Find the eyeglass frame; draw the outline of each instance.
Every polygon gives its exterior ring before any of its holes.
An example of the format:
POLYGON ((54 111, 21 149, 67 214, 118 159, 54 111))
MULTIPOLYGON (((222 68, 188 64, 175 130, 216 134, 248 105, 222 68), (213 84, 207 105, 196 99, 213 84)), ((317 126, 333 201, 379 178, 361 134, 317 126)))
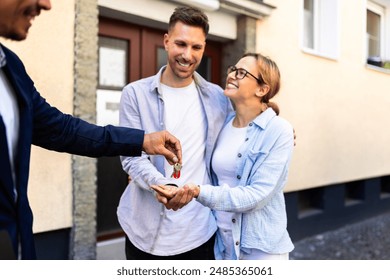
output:
POLYGON ((236 79, 241 80, 245 78, 248 74, 254 78, 260 85, 265 84, 266 84, 262 78, 263 77, 258 78, 245 69, 241 68, 237 68, 236 66, 232 65, 227 67, 227 75, 235 71, 235 77, 236 79), (238 71, 242 71, 246 73, 240 79, 238 76, 238 71))

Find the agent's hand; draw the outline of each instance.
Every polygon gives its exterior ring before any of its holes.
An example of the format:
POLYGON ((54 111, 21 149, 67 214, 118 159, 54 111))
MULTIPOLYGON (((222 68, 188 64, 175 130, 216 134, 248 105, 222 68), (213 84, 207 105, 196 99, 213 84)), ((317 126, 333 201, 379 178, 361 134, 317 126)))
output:
POLYGON ((145 134, 144 139, 143 145, 143 149, 147 154, 152 155, 163 155, 171 165, 178 162, 181 163, 182 159, 182 151, 180 141, 170 133, 166 131, 159 131, 161 132, 156 132, 148 134, 145 134))

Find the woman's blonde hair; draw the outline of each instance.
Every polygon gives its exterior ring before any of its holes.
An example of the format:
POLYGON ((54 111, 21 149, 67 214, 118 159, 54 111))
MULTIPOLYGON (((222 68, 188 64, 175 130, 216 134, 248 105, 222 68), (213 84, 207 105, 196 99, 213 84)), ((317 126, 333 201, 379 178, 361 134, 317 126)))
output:
POLYGON ((267 105, 267 106, 272 108, 276 113, 278 115, 280 111, 277 104, 268 100, 272 99, 279 91, 280 87, 280 80, 281 78, 279 69, 276 63, 268 57, 264 56, 259 53, 246 53, 241 57, 254 57, 257 61, 259 76, 258 78, 260 86, 266 85, 270 88, 267 94, 263 96, 261 101, 267 105))

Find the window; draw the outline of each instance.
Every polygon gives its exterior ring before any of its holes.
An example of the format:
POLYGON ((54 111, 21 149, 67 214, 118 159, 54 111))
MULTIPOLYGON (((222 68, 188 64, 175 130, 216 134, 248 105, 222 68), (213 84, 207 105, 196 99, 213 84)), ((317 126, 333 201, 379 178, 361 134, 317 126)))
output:
POLYGON ((128 57, 127 53, 128 47, 128 42, 124 40, 117 39, 100 36, 99 39, 99 88, 121 90, 127 82, 127 67, 128 57))
POLYGON ((374 12, 368 9, 367 10, 367 29, 368 57, 372 57, 376 56, 381 57, 381 25, 382 15, 374 12))
POLYGON ((304 3, 304 36, 303 41, 304 39, 303 46, 307 48, 314 49, 314 29, 313 31, 314 25, 314 5, 313 0, 305 0, 304 3))
POLYGON ((390 18, 386 16, 386 10, 388 10, 390 6, 390 0, 379 0, 376 2, 367 1, 366 20, 366 35, 367 63, 376 66, 380 67, 384 67, 390 69, 390 46, 389 42, 390 38, 386 38, 386 27, 390 25, 390 18))
POLYGON ((338 0, 303 0, 303 31, 302 42, 303 50, 310 53, 336 59, 338 56, 338 0))
POLYGON ((301 219, 316 215, 323 213, 324 209, 324 199, 323 201, 324 193, 324 188, 312 188, 314 189, 309 189, 298 192, 298 218, 301 219))

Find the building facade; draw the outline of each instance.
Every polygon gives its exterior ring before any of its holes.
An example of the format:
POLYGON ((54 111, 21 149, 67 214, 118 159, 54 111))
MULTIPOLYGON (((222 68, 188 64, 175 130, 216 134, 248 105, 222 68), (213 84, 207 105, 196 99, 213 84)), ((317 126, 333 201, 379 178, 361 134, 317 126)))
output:
MULTIPOLYGON (((286 201, 289 219, 288 227, 294 241, 386 212, 390 210, 390 154, 388 124, 390 73, 389 67, 390 55, 390 0, 266 0, 191 0, 187 1, 171 0, 74 0, 66 1, 52 0, 52 11, 42 13, 35 21, 28 39, 23 42, 2 42, 20 55, 37 88, 48 102, 66 112, 101 125, 117 123, 118 104, 121 88, 129 82, 154 74, 167 61, 162 42, 170 15, 178 5, 192 5, 205 10, 210 20, 210 32, 205 53, 199 72, 213 82, 223 85, 225 69, 247 51, 258 52, 269 56, 278 63, 282 76, 281 92, 275 101, 279 104, 282 116, 290 121, 296 130, 297 140, 286 190, 286 201)), ((127 177, 121 169, 119 158, 107 158, 93 159, 52 152, 34 147, 29 187, 38 255, 42 259, 94 259, 122 258, 124 254, 123 234, 116 220, 116 206, 127 182, 127 177)))

